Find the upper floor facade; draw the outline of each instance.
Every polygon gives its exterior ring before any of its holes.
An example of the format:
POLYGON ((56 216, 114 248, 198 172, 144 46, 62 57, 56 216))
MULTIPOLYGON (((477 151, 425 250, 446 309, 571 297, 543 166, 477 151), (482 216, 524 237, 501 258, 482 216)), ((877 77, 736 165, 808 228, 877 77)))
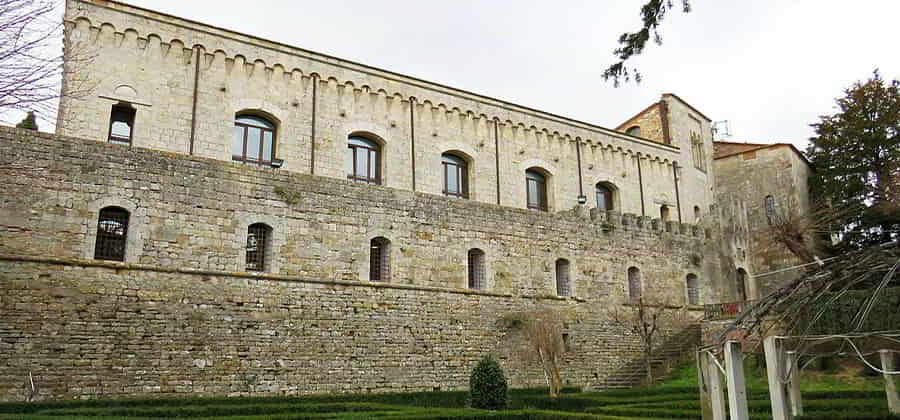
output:
POLYGON ((578 204, 675 221, 696 222, 714 203, 711 120, 675 95, 665 94, 655 106, 665 108, 658 121, 666 135, 660 138, 642 133, 629 134, 380 69, 112 1, 94 0, 67 0, 65 13, 66 69, 57 129, 59 134, 273 168, 279 170, 344 179, 504 206, 552 212, 571 209, 578 204))

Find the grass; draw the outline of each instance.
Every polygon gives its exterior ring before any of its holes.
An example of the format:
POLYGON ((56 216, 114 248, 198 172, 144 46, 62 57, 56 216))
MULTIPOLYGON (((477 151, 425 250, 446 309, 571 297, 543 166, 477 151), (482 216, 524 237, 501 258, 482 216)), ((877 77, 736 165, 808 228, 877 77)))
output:
MULTIPOLYGON (((549 399, 542 390, 514 390, 510 392, 510 410, 488 411, 466 408, 467 393, 462 391, 391 394, 350 394, 289 397, 87 400, 77 401, 24 403, 0 403, 0 419, 62 420, 87 419, 93 420, 171 418, 249 420, 314 419, 378 419, 401 420, 424 419, 496 419, 501 420, 588 419, 624 420, 700 419, 696 369, 685 365, 673 378, 652 387, 596 392, 580 392, 568 389, 559 399, 549 399)), ((845 366, 832 373, 805 372, 801 385, 806 413, 802 419, 856 419, 861 420, 900 419, 889 415, 881 379, 859 376, 857 368, 845 366)), ((770 419, 768 396, 763 370, 751 363, 747 367, 749 409, 753 419, 770 419)))

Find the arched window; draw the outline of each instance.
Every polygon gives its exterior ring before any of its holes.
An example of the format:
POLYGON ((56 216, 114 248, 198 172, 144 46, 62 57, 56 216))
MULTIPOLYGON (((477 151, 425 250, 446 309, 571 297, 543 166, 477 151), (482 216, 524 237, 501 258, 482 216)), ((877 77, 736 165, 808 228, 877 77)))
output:
POLYGON ((370 242, 370 261, 369 280, 375 282, 385 282, 390 280, 390 241, 383 237, 375 237, 370 242))
POLYGON ((275 125, 267 119, 253 115, 239 115, 235 118, 231 151, 233 160, 247 163, 263 165, 271 165, 275 154, 275 125))
POLYGON ((468 250, 468 287, 471 289, 482 290, 486 287, 485 274, 485 254, 482 250, 475 248, 468 250))
POLYGON ((535 210, 546 211, 548 210, 546 176, 537 169, 533 168, 526 171, 526 184, 527 208, 535 210))
POLYGON ((448 153, 444 153, 441 157, 442 164, 443 184, 443 194, 451 197, 468 198, 468 169, 467 162, 462 158, 454 154, 448 153))
POLYGON ((565 259, 557 259, 555 265, 556 287, 558 297, 559 296, 566 297, 571 295, 571 289, 570 266, 569 261, 565 259))
POLYGON ((136 111, 134 108, 126 104, 121 103, 112 106, 108 139, 108 142, 116 144, 131 145, 133 134, 133 129, 136 111))
POLYGON ((348 147, 345 164, 348 178, 355 181, 373 184, 381 184, 381 148, 378 143, 364 137, 356 136, 351 136, 348 140, 348 147))
POLYGON ((764 200, 764 204, 766 217, 769 225, 773 224, 776 216, 776 203, 774 197, 770 195, 767 195, 764 200))
POLYGON ((640 126, 632 126, 625 131, 629 135, 639 137, 641 136, 641 130, 640 126))
POLYGON ((664 205, 663 204, 660 208, 660 217, 661 221, 666 222, 670 220, 670 211, 668 206, 664 205))
POLYGON ((627 269, 628 291, 628 297, 631 302, 636 302, 640 300, 642 293, 641 275, 640 270, 636 267, 631 267, 627 269))
POLYGON ((100 260, 121 261, 125 261, 125 253, 126 249, 130 215, 128 211, 120 207, 111 206, 100 209, 98 221, 94 255, 94 259, 100 260))
POLYGON ((747 272, 742 268, 738 268, 736 275, 736 296, 738 301, 746 301, 748 293, 746 289, 747 277, 747 272))
POLYGON ((249 226, 245 250, 246 271, 252 271, 261 272, 266 271, 269 267, 269 263, 272 234, 272 228, 263 223, 256 223, 249 226))
POLYGON ((699 222, 702 216, 700 207, 695 205, 693 208, 694 212, 694 215, 695 223, 699 222))
POLYGON ((686 278, 687 299, 689 305, 699 305, 700 301, 699 290, 699 285, 697 276, 694 274, 688 274, 686 278))
POLYGON ((613 198, 613 190, 608 186, 602 183, 598 183, 595 187, 597 208, 601 210, 609 211, 614 209, 613 198))

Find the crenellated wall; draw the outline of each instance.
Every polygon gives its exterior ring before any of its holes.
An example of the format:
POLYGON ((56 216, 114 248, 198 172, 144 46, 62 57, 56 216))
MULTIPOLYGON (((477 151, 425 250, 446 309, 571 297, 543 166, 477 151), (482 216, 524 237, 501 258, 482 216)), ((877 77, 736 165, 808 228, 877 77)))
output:
POLYGON ((638 344, 627 328, 613 322, 612 312, 626 311, 627 267, 640 267, 645 293, 663 296, 673 305, 685 304, 687 273, 700 276, 702 302, 719 301, 716 231, 698 226, 585 208, 550 214, 266 168, 253 167, 212 159, 0 127, 0 181, 5 187, 0 199, 0 348, 7 360, 0 365, 0 399, 25 399, 24 374, 37 378, 40 399, 165 393, 240 394, 408 390, 464 387, 470 366, 485 352, 500 354, 515 386, 539 385, 543 376, 514 359, 515 339, 496 325, 506 313, 555 307, 573 316, 566 329, 572 350, 566 357, 564 378, 572 384, 590 387, 637 357, 638 344), (118 205, 130 211, 126 261, 121 263, 92 260, 99 209, 118 205), (243 272, 247 227, 261 221, 273 227, 269 273, 243 272), (368 282, 369 240, 378 235, 391 240, 391 277, 387 283, 368 282), (466 289, 466 253, 472 247, 485 251, 487 289, 466 289), (559 257, 570 260, 573 297, 556 297, 554 263, 559 257))
POLYGON ((107 137, 110 107, 122 100, 137 108, 133 145, 183 153, 188 151, 193 126, 195 155, 230 161, 229 147, 234 114, 243 110, 262 110, 278 123, 276 157, 284 160, 283 170, 345 179, 344 159, 347 135, 359 132, 369 133, 384 143, 383 186, 434 194, 441 194, 440 155, 446 151, 457 150, 471 159, 472 200, 525 208, 524 170, 538 165, 551 174, 549 185, 552 211, 572 209, 582 191, 593 206, 594 185, 602 180, 616 185, 618 211, 657 216, 659 203, 682 207, 683 215, 696 205, 707 211, 712 203, 709 191, 712 180, 685 173, 678 186, 684 199, 676 203, 674 164, 688 169, 690 154, 679 142, 672 146, 641 140, 604 128, 406 76, 111 1, 68 0, 66 16, 68 86, 75 86, 73 77, 91 81, 91 92, 75 97, 63 95, 58 128, 60 134, 103 140, 107 137), (581 186, 579 180, 576 144, 581 144, 581 186))

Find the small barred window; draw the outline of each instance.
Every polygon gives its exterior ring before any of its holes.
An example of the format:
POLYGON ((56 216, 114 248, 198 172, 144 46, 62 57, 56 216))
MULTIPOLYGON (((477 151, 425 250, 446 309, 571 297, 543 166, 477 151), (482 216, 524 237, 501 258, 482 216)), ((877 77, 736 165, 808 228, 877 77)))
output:
POLYGON ((95 247, 94 258, 100 260, 121 261, 125 261, 125 253, 127 242, 128 227, 130 215, 128 211, 119 207, 107 207, 100 210, 99 215, 95 247))

